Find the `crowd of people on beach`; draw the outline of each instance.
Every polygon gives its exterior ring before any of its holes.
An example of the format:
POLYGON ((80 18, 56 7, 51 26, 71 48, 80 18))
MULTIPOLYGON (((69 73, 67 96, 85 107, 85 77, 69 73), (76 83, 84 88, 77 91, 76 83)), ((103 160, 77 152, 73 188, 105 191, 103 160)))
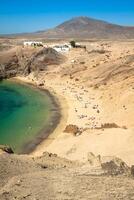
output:
MULTIPOLYGON (((70 124, 74 124, 78 126, 80 128, 84 130, 89 129, 94 129, 100 127, 100 115, 99 117, 100 112, 99 105, 95 102, 96 100, 89 95, 91 95, 89 89, 76 83, 71 80, 69 81, 64 81, 63 83, 55 82, 51 82, 51 86, 57 93, 61 93, 61 95, 67 99, 69 103, 69 111, 67 112, 70 112, 69 117, 67 123, 70 124)), ((50 81, 48 83, 50 86, 50 81)))

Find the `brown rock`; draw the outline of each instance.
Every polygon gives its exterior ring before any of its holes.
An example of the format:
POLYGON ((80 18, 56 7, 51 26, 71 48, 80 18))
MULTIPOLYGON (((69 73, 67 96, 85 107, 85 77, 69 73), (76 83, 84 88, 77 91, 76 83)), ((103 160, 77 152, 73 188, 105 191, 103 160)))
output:
POLYGON ((131 174, 134 178, 134 165, 132 165, 131 168, 131 174))
POLYGON ((2 151, 7 153, 12 154, 14 153, 11 147, 3 145, 0 145, 0 150, 2 150, 2 151))
POLYGON ((79 134, 79 128, 75 125, 69 124, 71 125, 67 125, 64 131, 64 132, 69 133, 75 134, 75 136, 78 132, 79 134))
POLYGON ((102 168, 105 172, 106 174, 111 175, 127 174, 131 173, 130 172, 130 169, 125 162, 120 159, 116 157, 106 157, 105 159, 104 157, 104 161, 102 158, 101 164, 102 168))
POLYGON ((44 83, 43 82, 39 82, 38 85, 38 86, 42 87, 40 86, 44 86, 44 83))

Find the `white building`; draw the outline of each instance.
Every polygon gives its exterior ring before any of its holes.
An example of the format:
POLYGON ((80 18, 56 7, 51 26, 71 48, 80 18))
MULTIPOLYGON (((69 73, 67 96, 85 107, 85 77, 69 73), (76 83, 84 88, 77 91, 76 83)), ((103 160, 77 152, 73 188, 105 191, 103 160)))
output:
POLYGON ((42 42, 34 41, 26 41, 22 44, 25 46, 43 46, 43 43, 42 42))
POLYGON ((56 50, 58 52, 64 53, 68 52, 71 48, 71 45, 65 44, 61 44, 57 45, 53 45, 52 48, 56 50))

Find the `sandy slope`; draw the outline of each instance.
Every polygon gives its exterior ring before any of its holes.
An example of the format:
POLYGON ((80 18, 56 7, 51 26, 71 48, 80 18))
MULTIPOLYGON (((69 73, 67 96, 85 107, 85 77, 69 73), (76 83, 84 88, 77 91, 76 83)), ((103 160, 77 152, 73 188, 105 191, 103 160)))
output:
POLYGON ((48 200, 81 200, 79 199, 85 200, 89 199, 94 200, 111 200, 115 199, 119 200, 123 199, 129 200, 133 199, 134 189, 134 181, 131 177, 123 176, 108 176, 104 175, 98 176, 92 176, 90 170, 90 166, 88 162, 87 165, 83 166, 78 163, 69 161, 47 153, 46 153, 40 157, 32 158, 26 155, 10 155, 6 154, 0 155, 0 199, 3 200, 41 200, 47 199, 48 200))
POLYGON ((62 126, 55 133, 50 136, 47 142, 50 141, 48 146, 45 141, 35 150, 35 155, 39 155, 46 150, 57 154, 63 157, 74 160, 86 160, 88 151, 96 154, 100 154, 104 156, 111 155, 119 156, 130 165, 134 163, 134 159, 133 157, 134 151, 133 142, 134 138, 133 134, 134 128, 134 122, 133 118, 134 114, 134 84, 134 78, 133 74, 134 66, 134 42, 97 42, 95 43, 86 43, 88 47, 88 51, 80 50, 73 50, 65 56, 69 59, 65 63, 59 66, 52 66, 45 72, 38 75, 38 81, 45 81, 45 87, 51 90, 61 101, 61 105, 67 113, 63 112, 64 119, 62 121, 62 126), (64 133, 63 131, 68 124, 73 124, 78 126, 79 128, 86 129, 80 136, 76 137, 70 134, 64 133), (101 125, 107 123, 116 123, 120 128, 97 129, 95 128, 100 128, 101 125), (101 49, 106 51, 104 53, 100 53, 101 49))
MULTIPOLYGON (((12 155, 0 153, 0 200, 21 200, 25 199, 30 200, 42 200, 46 199, 55 200, 64 199, 77 200, 81 199, 85 200, 89 199, 94 200, 132 200, 134 196, 134 182, 132 177, 130 177, 130 169, 126 166, 127 173, 121 176, 110 176, 112 173, 105 174, 106 170, 102 164, 106 163, 105 168, 107 165, 107 160, 111 161, 112 156, 120 157, 129 165, 134 164, 134 108, 134 42, 123 42, 119 41, 113 42, 102 42, 86 43, 87 47, 87 52, 79 49, 70 51, 66 56, 68 58, 64 64, 47 66, 47 70, 38 74, 34 73, 27 77, 19 77, 20 80, 31 82, 38 85, 44 83, 43 88, 49 89, 54 96, 57 97, 61 105, 62 119, 56 130, 52 133, 46 141, 42 142, 31 155, 12 155), (81 135, 77 136, 63 132, 67 124, 72 124, 76 125, 83 130, 81 135), (64 158, 47 153, 43 153, 46 151, 55 153, 64 158), (111 128, 107 128, 106 123, 112 124, 111 128), (89 153, 91 152, 97 155, 101 154, 101 158, 89 153), (100 128, 101 124, 105 124, 104 128, 100 128), (113 122, 118 126, 113 128, 113 122)), ((110 172, 116 170, 110 163, 110 172)), ((119 168, 122 172, 122 162, 119 161, 119 168)))

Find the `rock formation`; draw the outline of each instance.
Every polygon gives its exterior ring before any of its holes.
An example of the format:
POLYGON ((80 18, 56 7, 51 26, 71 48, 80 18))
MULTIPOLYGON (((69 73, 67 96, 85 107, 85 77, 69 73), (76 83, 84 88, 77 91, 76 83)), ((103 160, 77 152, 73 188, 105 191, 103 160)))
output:
POLYGON ((11 147, 3 145, 0 145, 0 150, 7 153, 12 154, 14 153, 11 147))
POLYGON ((67 125, 64 131, 64 132, 69 133, 71 133, 75 135, 80 132, 80 131, 78 127, 78 126, 70 124, 71 125, 67 125))
POLYGON ((19 48, 19 50, 17 51, 13 51, 13 53, 12 54, 7 52, 2 52, 2 55, 0 55, 0 79, 14 77, 18 75, 27 75, 33 71, 42 71, 46 70, 46 67, 53 64, 53 65, 57 65, 63 62, 65 58, 65 57, 60 54, 53 49, 51 48, 36 49, 35 52, 31 53, 29 51, 28 55, 24 55, 26 54, 24 49, 19 48), (7 58, 8 56, 8 60, 7 58))

